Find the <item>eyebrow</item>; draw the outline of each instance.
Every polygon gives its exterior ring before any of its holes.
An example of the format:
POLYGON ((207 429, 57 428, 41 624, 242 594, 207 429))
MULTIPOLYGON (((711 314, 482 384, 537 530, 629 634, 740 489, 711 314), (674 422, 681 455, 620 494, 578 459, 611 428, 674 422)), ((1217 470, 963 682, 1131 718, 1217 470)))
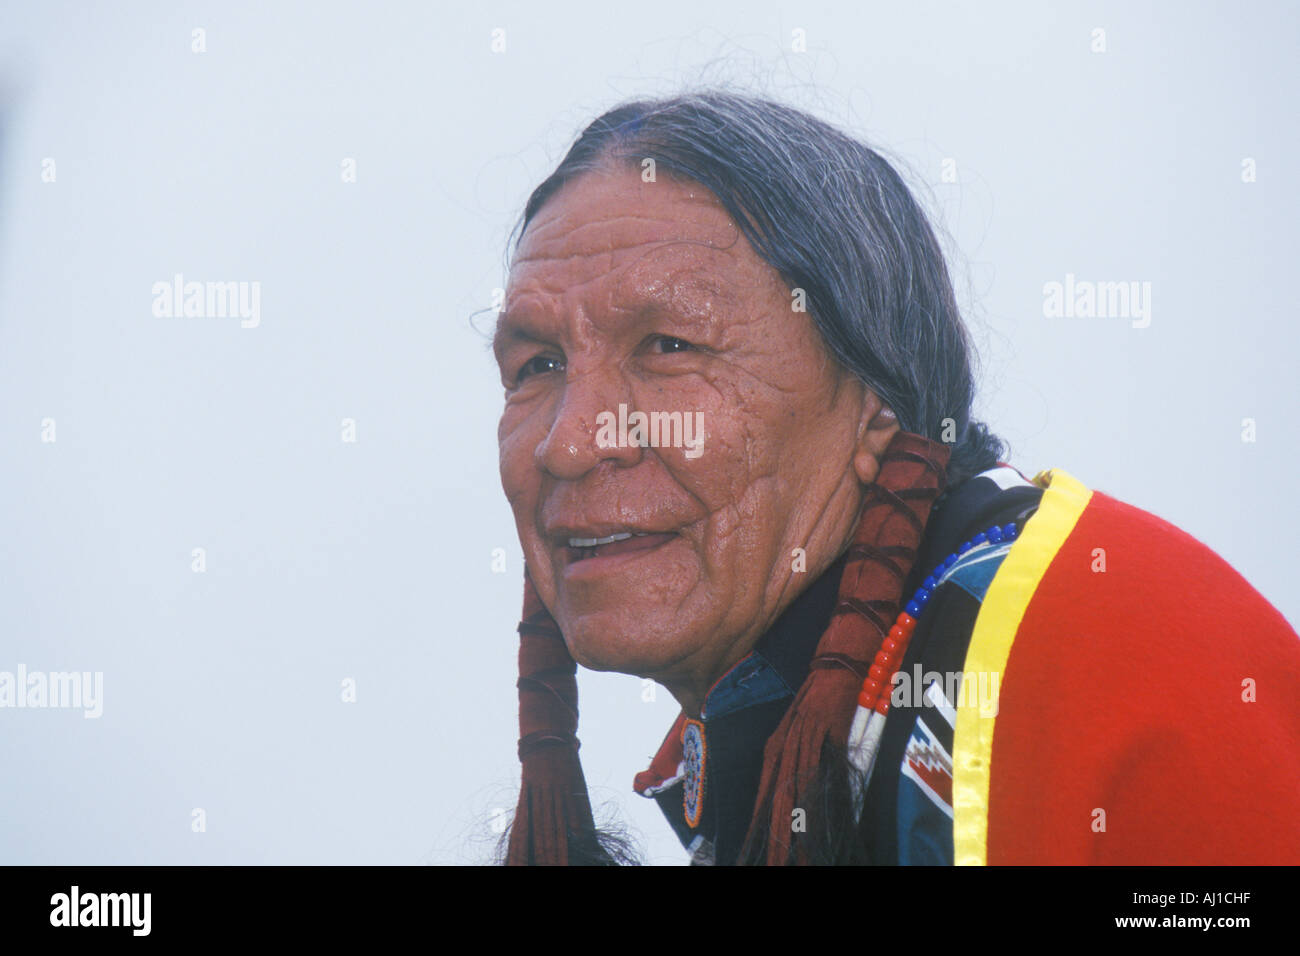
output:
POLYGON ((517 343, 552 344, 550 340, 532 332, 522 326, 519 319, 506 312, 502 312, 499 317, 492 341, 492 348, 495 355, 500 356, 504 349, 517 343))
MULTIPOLYGON (((704 317, 684 314, 674 307, 672 300, 678 296, 689 299, 700 294, 725 296, 731 291, 729 284, 716 282, 711 279, 705 282, 691 281, 670 284, 665 294, 637 294, 622 300, 618 305, 619 310, 629 313, 633 321, 643 321, 658 316, 670 317, 687 328, 712 323, 714 316, 704 317)), ((492 341, 493 353, 500 356, 503 350, 518 343, 555 345, 553 338, 534 333, 525 327, 530 321, 524 317, 504 310, 499 315, 492 341)))

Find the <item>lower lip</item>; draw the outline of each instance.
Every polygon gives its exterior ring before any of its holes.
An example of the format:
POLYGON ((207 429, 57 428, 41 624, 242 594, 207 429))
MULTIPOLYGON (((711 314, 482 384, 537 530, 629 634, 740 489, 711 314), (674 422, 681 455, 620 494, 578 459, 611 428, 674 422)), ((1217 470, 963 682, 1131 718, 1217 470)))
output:
POLYGON ((631 564, 657 551, 671 541, 680 537, 676 534, 653 534, 636 537, 598 548, 595 556, 575 561, 571 553, 576 549, 564 548, 567 553, 563 576, 566 582, 597 577, 631 564), (608 553, 611 548, 615 553, 608 553))

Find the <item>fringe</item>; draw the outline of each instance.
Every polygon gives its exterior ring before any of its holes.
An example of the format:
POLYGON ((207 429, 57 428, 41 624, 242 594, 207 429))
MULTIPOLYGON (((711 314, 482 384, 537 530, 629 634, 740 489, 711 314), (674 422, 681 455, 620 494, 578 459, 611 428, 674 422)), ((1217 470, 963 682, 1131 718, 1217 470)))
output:
POLYGON ((807 864, 813 859, 812 846, 834 838, 826 832, 833 822, 824 818, 820 805, 823 778, 818 773, 826 754, 845 751, 862 681, 900 609, 903 586, 915 560, 932 504, 944 490, 949 447, 901 430, 886 449, 877 481, 868 488, 869 495, 840 583, 839 601, 830 626, 819 642, 810 672, 782 721, 767 742, 757 800, 740 858, 770 865, 807 864))

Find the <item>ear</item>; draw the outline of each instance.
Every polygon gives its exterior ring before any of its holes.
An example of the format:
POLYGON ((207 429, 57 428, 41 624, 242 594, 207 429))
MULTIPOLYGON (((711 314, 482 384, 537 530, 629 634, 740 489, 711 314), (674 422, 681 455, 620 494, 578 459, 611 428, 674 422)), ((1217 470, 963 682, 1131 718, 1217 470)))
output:
POLYGON ((873 483, 880 472, 880 458, 900 426, 897 416, 871 389, 864 389, 863 407, 858 429, 857 445, 854 456, 854 469, 863 485, 873 483))

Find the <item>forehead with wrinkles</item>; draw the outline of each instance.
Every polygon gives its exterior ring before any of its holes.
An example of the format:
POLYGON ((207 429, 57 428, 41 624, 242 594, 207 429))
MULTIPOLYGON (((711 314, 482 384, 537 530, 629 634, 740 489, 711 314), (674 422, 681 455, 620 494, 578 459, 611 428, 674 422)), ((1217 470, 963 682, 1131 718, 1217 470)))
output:
POLYGON ((734 243, 738 232, 723 206, 709 190, 698 184, 672 176, 660 176, 657 182, 645 182, 630 170, 612 169, 585 173, 562 188, 535 214, 521 243, 514 265, 528 261, 614 254, 634 249, 639 245, 675 240, 697 241, 708 245, 728 246, 734 243))
POLYGON ((566 185, 538 211, 525 232, 512 264, 504 312, 516 315, 523 306, 571 308, 577 300, 595 295, 608 307, 660 304, 688 314, 717 297, 728 299, 774 288, 775 273, 754 253, 723 206, 707 188, 690 181, 660 174, 657 182, 645 183, 635 170, 589 172, 566 185))

